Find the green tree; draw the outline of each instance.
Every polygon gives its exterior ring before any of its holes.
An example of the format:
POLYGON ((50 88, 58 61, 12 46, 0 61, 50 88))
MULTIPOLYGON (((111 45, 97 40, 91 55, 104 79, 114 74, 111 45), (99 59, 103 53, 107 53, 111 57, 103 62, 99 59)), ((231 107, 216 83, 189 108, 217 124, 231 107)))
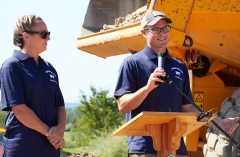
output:
POLYGON ((7 112, 3 111, 0 111, 0 128, 4 128, 5 124, 5 120, 6 118, 7 112))
MULTIPOLYGON (((6 111, 0 111, 0 128, 4 128, 5 124, 5 121, 7 113, 6 111)), ((2 106, 1 101, 0 102, 0 106, 2 106)))
MULTIPOLYGON (((5 124, 5 120, 6 118, 7 112, 3 111, 0 111, 0 128, 4 128, 5 124)), ((0 142, 1 144, 3 134, 5 133, 1 132, 0 133, 0 142)), ((0 102, 0 106, 3 106, 1 104, 1 100, 0 102)))
POLYGON ((76 121, 78 121, 76 120, 80 118, 80 116, 77 112, 76 108, 69 108, 71 109, 67 108, 66 109, 66 113, 67 117, 66 122, 67 126, 66 124, 66 130, 64 131, 69 131, 76 126, 74 126, 75 124, 76 121))
POLYGON ((94 139, 95 137, 100 136, 101 132, 104 131, 108 132, 113 128, 115 128, 121 125, 123 120, 125 119, 124 115, 119 112, 116 99, 113 97, 109 97, 108 95, 109 91, 107 90, 102 90, 102 88, 99 92, 95 87, 91 86, 90 87, 92 94, 89 98, 85 95, 83 91, 80 91, 80 101, 82 105, 77 108, 77 113, 79 113, 80 117, 75 123, 75 127, 74 131, 77 139, 77 145, 80 146, 86 146, 90 139, 94 139))

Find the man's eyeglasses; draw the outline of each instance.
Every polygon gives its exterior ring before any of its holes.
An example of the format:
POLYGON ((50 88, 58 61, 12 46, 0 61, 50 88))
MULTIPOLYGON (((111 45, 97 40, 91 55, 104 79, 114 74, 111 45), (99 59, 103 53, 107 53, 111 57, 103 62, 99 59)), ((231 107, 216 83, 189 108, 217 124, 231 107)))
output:
POLYGON ((32 34, 40 34, 42 39, 45 39, 50 36, 50 32, 46 31, 39 31, 41 32, 35 31, 26 31, 27 33, 32 34))
POLYGON ((150 29, 152 33, 155 34, 160 34, 162 32, 166 33, 170 32, 171 28, 170 26, 166 26, 161 28, 160 27, 148 28, 143 29, 149 31, 150 29))

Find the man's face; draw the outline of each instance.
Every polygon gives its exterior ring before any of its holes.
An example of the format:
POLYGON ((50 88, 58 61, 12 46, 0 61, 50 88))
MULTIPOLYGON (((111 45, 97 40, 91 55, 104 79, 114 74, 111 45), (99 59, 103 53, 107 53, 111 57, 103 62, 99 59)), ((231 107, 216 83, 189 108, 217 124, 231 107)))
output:
POLYGON ((150 48, 151 48, 156 51, 163 48, 165 49, 170 37, 170 28, 168 27, 168 23, 163 19, 160 19, 156 24, 152 26, 149 26, 145 27, 149 30, 142 30, 142 32, 145 37, 150 48), (168 29, 169 28, 169 31, 167 31, 168 29))

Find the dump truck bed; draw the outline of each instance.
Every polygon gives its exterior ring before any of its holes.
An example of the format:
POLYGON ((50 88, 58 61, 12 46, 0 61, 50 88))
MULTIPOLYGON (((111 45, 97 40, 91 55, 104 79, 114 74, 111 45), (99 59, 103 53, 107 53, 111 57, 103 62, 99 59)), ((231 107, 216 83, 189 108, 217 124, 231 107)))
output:
MULTIPOLYGON (((185 36, 190 36, 193 40, 193 44, 191 48, 200 50, 201 54, 207 56, 213 60, 218 60, 237 68, 240 68, 240 56, 238 52, 240 48, 240 22, 236 22, 240 19, 240 2, 237 0, 233 0, 230 2, 227 0, 216 1, 202 0, 172 0, 164 1, 156 0, 154 4, 149 4, 154 2, 152 1, 146 1, 146 6, 148 9, 153 9, 163 11, 167 16, 171 18, 173 22, 171 25, 172 28, 171 33, 171 38, 168 47, 171 54, 171 49, 175 51, 179 49, 180 55, 176 54, 176 57, 184 58, 183 50, 184 51, 190 48, 182 45, 185 40, 185 36)), ((79 49, 103 58, 129 53, 131 50, 138 51, 144 47, 146 43, 140 31, 140 21, 128 24, 120 27, 116 27, 103 31, 95 32, 88 35, 79 35, 77 42, 77 46, 79 49)), ((101 15, 101 12, 97 13, 101 15)), ((103 26, 105 23, 102 23, 103 26)))

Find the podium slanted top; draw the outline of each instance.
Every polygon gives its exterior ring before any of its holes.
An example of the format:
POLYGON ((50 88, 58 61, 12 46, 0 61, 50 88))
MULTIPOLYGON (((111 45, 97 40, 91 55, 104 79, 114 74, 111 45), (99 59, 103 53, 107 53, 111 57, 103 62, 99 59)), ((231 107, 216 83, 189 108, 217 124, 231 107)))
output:
MULTIPOLYGON (((132 119, 113 132, 114 137, 115 136, 150 136, 146 128, 146 125, 153 124, 159 124, 168 123, 175 118, 180 118, 180 125, 185 124, 183 125, 187 124, 188 126, 186 133, 182 135, 185 136, 200 128, 201 127, 207 123, 205 122, 198 122, 197 119, 200 114, 201 113, 193 112, 145 112, 145 111, 140 113, 132 119)), ((216 114, 212 114, 214 115, 209 119, 209 122, 216 117, 216 114)))

